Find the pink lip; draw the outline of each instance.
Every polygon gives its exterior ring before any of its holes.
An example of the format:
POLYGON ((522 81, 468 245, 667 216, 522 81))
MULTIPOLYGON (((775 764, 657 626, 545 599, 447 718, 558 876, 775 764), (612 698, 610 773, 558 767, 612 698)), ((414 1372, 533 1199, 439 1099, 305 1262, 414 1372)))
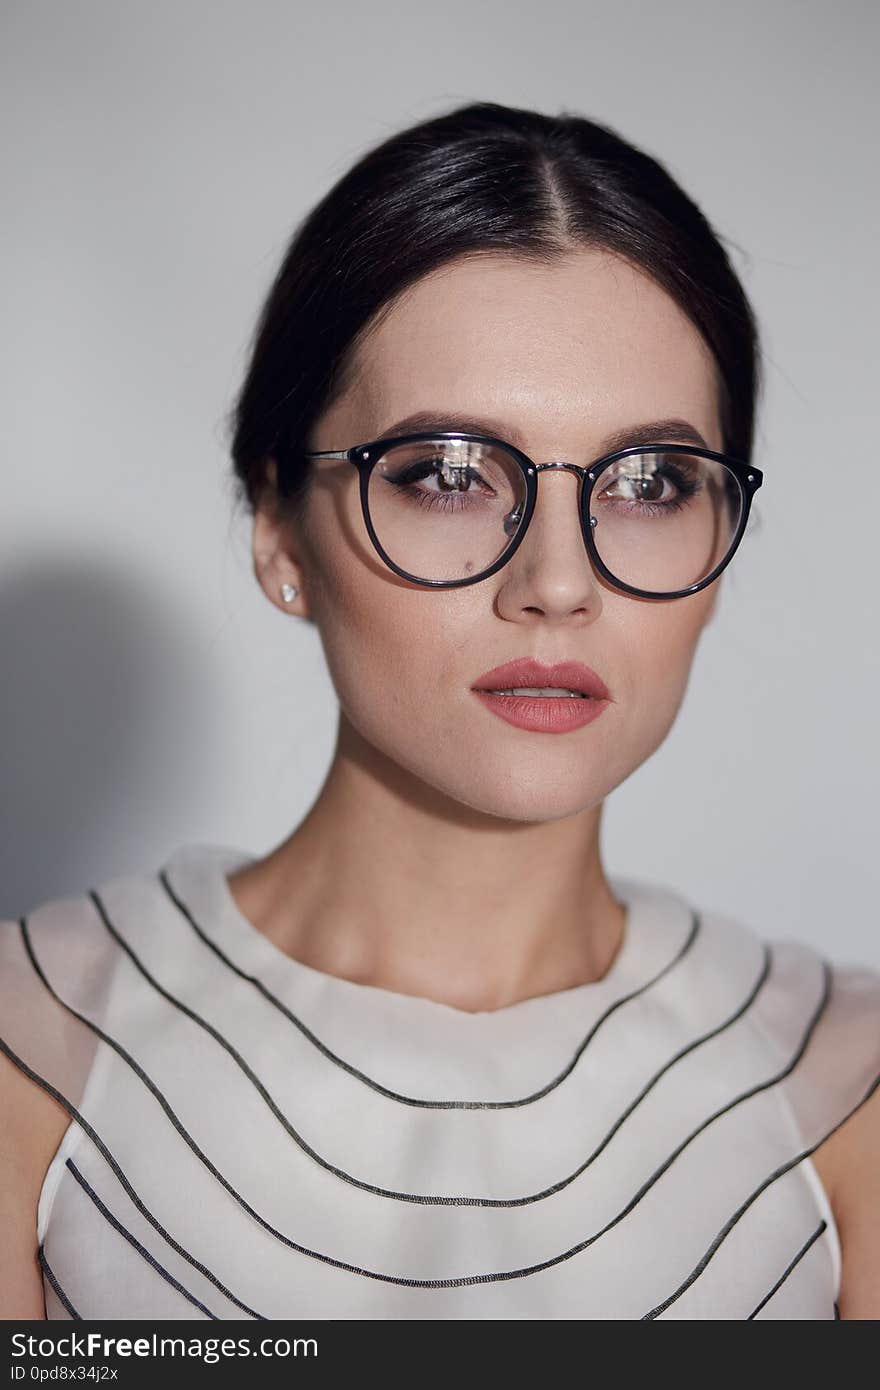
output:
POLYGON ((545 666, 531 659, 520 659, 495 668, 478 679, 472 689, 483 704, 502 719, 517 727, 537 732, 560 733, 579 728, 598 718, 611 702, 608 690, 598 674, 579 662, 567 661, 551 666, 545 666), (522 696, 500 695, 497 690, 520 687, 555 687, 581 691, 590 698, 522 696))
POLYGON ((530 687, 539 688, 563 688, 577 690, 597 700, 608 700, 610 696, 608 689, 597 673, 582 663, 570 660, 547 666, 529 657, 509 662, 486 673, 475 681, 472 688, 477 691, 530 687))

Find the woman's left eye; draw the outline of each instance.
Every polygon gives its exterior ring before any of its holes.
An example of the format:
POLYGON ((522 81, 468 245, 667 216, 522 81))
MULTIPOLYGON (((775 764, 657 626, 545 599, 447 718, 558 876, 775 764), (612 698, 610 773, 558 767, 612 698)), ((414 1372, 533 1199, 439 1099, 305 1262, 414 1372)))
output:
POLYGON ((618 476, 611 484, 612 489, 615 485, 622 485, 624 489, 628 489, 631 497, 653 501, 663 500, 664 490, 670 488, 669 480, 659 473, 648 476, 643 475, 629 476, 618 476))

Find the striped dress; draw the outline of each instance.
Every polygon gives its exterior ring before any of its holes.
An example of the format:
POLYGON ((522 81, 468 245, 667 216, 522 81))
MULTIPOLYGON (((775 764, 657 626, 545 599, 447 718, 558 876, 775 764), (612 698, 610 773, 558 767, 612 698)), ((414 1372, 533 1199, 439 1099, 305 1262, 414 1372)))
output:
POLYGON ((256 856, 220 845, 190 844, 176 849, 157 872, 116 876, 95 890, 42 903, 21 919, 0 922, 0 1040, 9 1057, 67 1108, 71 1121, 41 1185, 37 1232, 48 1319, 556 1319, 831 1319, 836 1317, 842 1257, 833 1214, 810 1154, 872 1092, 880 1078, 880 972, 835 961, 792 939, 766 941, 738 920, 693 906, 668 886, 612 875, 608 882, 628 911, 622 945, 604 978, 491 1011, 473 1012, 326 974, 286 955, 240 914, 225 877, 256 856))

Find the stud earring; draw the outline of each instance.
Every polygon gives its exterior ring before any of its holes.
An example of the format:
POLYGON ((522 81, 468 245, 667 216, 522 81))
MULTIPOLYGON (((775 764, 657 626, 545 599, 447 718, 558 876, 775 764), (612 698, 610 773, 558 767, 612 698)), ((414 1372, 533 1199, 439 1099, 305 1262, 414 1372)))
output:
POLYGON ((299 592, 297 587, 287 583, 284 583, 281 587, 281 592, 285 602, 290 602, 295 599, 299 592))

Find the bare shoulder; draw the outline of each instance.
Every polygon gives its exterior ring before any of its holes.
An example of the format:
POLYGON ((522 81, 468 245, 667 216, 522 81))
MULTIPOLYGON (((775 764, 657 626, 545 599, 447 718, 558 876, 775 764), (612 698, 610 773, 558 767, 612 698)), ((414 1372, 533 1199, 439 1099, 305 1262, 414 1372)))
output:
POLYGON ((4 1319, 44 1319, 46 1315, 41 1271, 37 1258, 37 1204, 46 1172, 70 1122, 70 1115, 56 1100, 22 1071, 4 1052, 0 1050, 0 1227, 4 1234, 4 1258, 0 1263, 0 1316, 4 1319))
POLYGON ((842 1264, 839 1304, 841 1319, 875 1320, 880 1318, 880 1090, 880 1085, 813 1154, 813 1160, 828 1195, 840 1236, 842 1264))

